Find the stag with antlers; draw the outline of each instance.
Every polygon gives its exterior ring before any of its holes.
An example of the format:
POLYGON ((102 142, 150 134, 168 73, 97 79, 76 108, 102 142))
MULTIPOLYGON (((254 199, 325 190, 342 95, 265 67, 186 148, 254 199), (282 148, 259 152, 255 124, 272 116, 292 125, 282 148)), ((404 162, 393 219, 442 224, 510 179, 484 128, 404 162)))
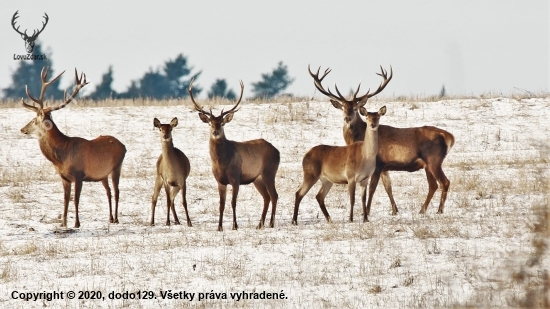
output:
POLYGON ((21 35, 21 36, 25 42, 25 46, 27 53, 32 53, 34 49, 35 43, 35 41, 40 33, 44 30, 49 20, 49 17, 45 12, 43 17, 45 20, 42 24, 42 29, 38 30, 39 29, 33 30, 33 35, 29 36, 28 37, 27 30, 23 32, 19 31, 19 27, 18 25, 16 29, 16 19, 19 18, 18 14, 18 10, 13 15, 11 23, 13 28, 17 33, 21 35))
POLYGON ((200 107, 193 98, 192 87, 192 81, 188 89, 189 94, 195 109, 199 114, 199 118, 210 126, 210 136, 209 147, 213 174, 217 182, 220 199, 220 209, 218 231, 222 231, 223 216, 225 205, 227 185, 232 185, 232 197, 231 204, 233 212, 233 227, 235 231, 238 227, 236 219, 236 203, 240 185, 252 183, 264 199, 264 206, 258 228, 263 228, 270 200, 272 207, 271 216, 269 227, 274 227, 275 214, 278 196, 275 186, 275 178, 280 160, 280 153, 273 145, 263 139, 259 139, 242 142, 231 141, 226 138, 224 131, 224 126, 231 121, 242 99, 244 86, 241 80, 241 94, 236 104, 228 111, 222 111, 219 116, 213 115, 211 110, 207 111, 200 107))
POLYGON ((118 224, 119 179, 126 150, 125 146, 118 140, 111 136, 101 136, 93 140, 88 140, 78 137, 70 137, 63 134, 54 123, 51 113, 67 106, 87 83, 86 77, 82 72, 79 78, 75 68, 76 88, 69 97, 65 90, 63 103, 56 107, 44 107, 44 97, 47 87, 60 78, 63 72, 50 81, 47 81, 49 67, 44 67, 41 72, 42 88, 38 99, 31 95, 26 86, 26 92, 29 99, 33 101, 33 105, 28 104, 22 99, 23 107, 36 112, 36 117, 21 129, 22 133, 37 136, 42 153, 55 167, 62 180, 64 191, 64 208, 62 222, 62 227, 67 227, 67 215, 72 183, 74 182, 75 228, 79 228, 80 224, 78 212, 79 200, 83 182, 101 181, 106 190, 109 203, 109 222, 118 224), (109 173, 111 177, 115 196, 115 209, 113 217, 111 198, 111 192, 108 181, 109 173), (35 102, 39 106, 34 106, 35 102))
MULTIPOLYGON (((442 163, 454 144, 454 135, 444 130, 430 126, 407 128, 397 128, 389 126, 379 125, 379 144, 375 170, 371 178, 367 206, 367 215, 369 214, 373 196, 381 176, 392 205, 392 215, 398 214, 398 210, 393 198, 390 178, 387 171, 404 171, 413 172, 423 168, 425 169, 429 187, 428 195, 419 213, 424 214, 439 184, 442 188, 442 192, 438 212, 443 214, 443 209, 450 183, 442 169, 442 163)), ((367 103, 368 99, 378 94, 387 86, 393 75, 393 71, 390 66, 390 77, 381 66, 381 73, 376 73, 384 79, 377 90, 371 94, 369 89, 365 95, 357 97, 360 88, 360 84, 350 100, 341 95, 335 84, 335 88, 338 95, 333 94, 329 89, 325 90, 321 83, 331 70, 327 68, 323 75, 319 77, 320 67, 314 75, 308 66, 309 73, 313 78, 315 87, 323 94, 329 98, 334 107, 343 111, 344 117, 344 125, 343 130, 345 142, 349 145, 357 141, 363 141, 366 124, 360 119, 358 111, 367 103)))
POLYGON ((326 208, 324 200, 329 191, 334 183, 341 184, 347 184, 350 201, 350 211, 349 220, 353 222, 353 211, 355 200, 355 191, 357 183, 363 187, 363 208, 364 222, 368 221, 364 197, 368 180, 374 172, 376 165, 376 158, 378 150, 378 130, 380 117, 386 113, 386 107, 384 106, 377 112, 367 112, 365 108, 361 107, 360 111, 367 119, 367 126, 364 141, 345 146, 336 146, 322 145, 316 146, 307 152, 303 159, 302 164, 304 175, 302 184, 296 193, 295 206, 292 224, 296 225, 297 221, 299 205, 304 196, 318 180, 321 180, 322 186, 316 197, 320 207, 327 221, 331 223, 331 219, 326 208))

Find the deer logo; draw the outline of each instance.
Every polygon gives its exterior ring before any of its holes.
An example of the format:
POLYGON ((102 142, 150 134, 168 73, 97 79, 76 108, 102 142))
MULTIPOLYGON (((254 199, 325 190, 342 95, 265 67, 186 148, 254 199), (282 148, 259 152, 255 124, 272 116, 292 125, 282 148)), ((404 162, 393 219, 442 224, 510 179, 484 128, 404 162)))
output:
POLYGON ((43 25, 41 30, 33 30, 33 34, 31 36, 27 35, 27 29, 23 32, 19 31, 19 27, 18 25, 16 29, 16 19, 19 18, 18 14, 17 10, 12 17, 12 21, 11 23, 13 28, 17 33, 21 35, 21 36, 25 42, 25 46, 27 53, 32 53, 35 45, 35 41, 40 33, 43 31, 47 24, 49 19, 48 15, 44 12, 45 16, 43 16, 46 22, 42 22, 43 25))

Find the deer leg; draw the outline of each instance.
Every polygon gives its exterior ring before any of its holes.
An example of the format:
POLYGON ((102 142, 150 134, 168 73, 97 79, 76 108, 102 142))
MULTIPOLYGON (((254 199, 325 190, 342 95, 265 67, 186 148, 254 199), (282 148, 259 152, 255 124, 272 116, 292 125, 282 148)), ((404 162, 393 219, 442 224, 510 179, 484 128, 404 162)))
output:
POLYGON ((272 209, 269 227, 273 229, 274 225, 276 211, 278 199, 278 194, 275 187, 275 175, 273 175, 271 179, 270 177, 268 182, 264 181, 265 185, 270 197, 271 201, 272 209))
POLYGON ((392 206, 392 215, 397 215, 398 211, 396 204, 393 197, 391 181, 389 174, 387 171, 382 171, 380 175, 381 175, 381 179, 389 198, 392 206))
POLYGON ((224 209, 225 207, 226 196, 227 186, 222 184, 218 183, 218 188, 220 199, 219 212, 220 210, 219 220, 218 231, 223 231, 223 225, 222 227, 224 209))
POLYGON ((121 163, 112 171, 111 178, 113 185, 115 200, 115 207, 114 218, 113 223, 119 223, 118 217, 118 213, 119 193, 119 179, 120 179, 122 163, 121 163))
POLYGON ((110 223, 114 223, 114 219, 112 213, 112 201, 111 190, 109 186, 108 179, 107 177, 101 180, 101 181, 106 191, 107 196, 109 204, 109 221, 110 223))
POLYGON ((187 204, 186 197, 186 184, 185 179, 181 187, 182 191, 182 201, 186 216, 187 222, 188 227, 192 227, 192 224, 190 218, 188 214, 187 204))
POLYGON ((77 178, 75 180, 75 192, 74 196, 75 212, 75 228, 79 228, 80 226, 78 211, 79 201, 83 183, 82 180, 83 179, 77 178))
POLYGON ((356 184, 355 179, 351 178, 353 179, 348 179, 348 190, 350 201, 350 210, 349 221, 352 222, 353 222, 353 211, 355 200, 355 196, 356 184))
POLYGON ((333 183, 327 179, 323 177, 319 179, 321 179, 321 184, 322 184, 321 188, 316 196, 316 199, 328 223, 332 223, 331 217, 330 216, 326 208, 325 202, 325 198, 328 193, 332 187, 333 183))
POLYGON ((427 167, 425 170, 429 186, 429 191, 426 199, 419 213, 421 214, 425 214, 427 207, 429 204, 434 194, 438 188, 437 182, 430 170, 427 167))
POLYGON ((232 197, 231 204, 233 212, 233 230, 237 230, 238 228, 237 222, 236 219, 236 206, 238 193, 240 184, 239 183, 236 183, 232 184, 232 197))
POLYGON ((70 199, 71 187, 71 182, 67 180, 63 179, 62 178, 62 182, 64 190, 64 207, 62 221, 61 227, 67 227, 67 219, 68 207, 70 199))
POLYGON ((160 176, 161 175, 157 175, 154 187, 154 192, 152 197, 151 216, 150 225, 153 226, 154 226, 154 222, 155 210, 158 198, 159 193, 162 186, 162 180, 160 176))
POLYGON ((361 187, 361 198, 363 213, 363 222, 368 222, 368 216, 366 216, 367 211, 366 208, 366 198, 367 180, 365 180, 360 183, 361 187))
POLYGON ((168 184, 164 184, 165 194, 166 192, 167 204, 167 210, 166 212, 167 216, 166 220, 166 224, 168 227, 171 223, 170 222, 170 212, 172 208, 171 207, 170 191, 169 186, 168 184))
MULTIPOLYGON (((293 225, 297 225, 297 219, 298 215, 299 205, 302 199, 316 182, 320 179, 319 175, 314 175, 307 173, 304 170, 304 179, 302 184, 295 194, 295 205, 293 217, 292 222, 293 225)), ((325 213, 325 217, 327 217, 328 213, 323 212, 325 213)), ((324 204, 321 208, 323 211, 323 209, 324 204)))
POLYGON ((370 211, 372 202, 372 199, 379 181, 381 173, 381 170, 377 168, 372 175, 370 179, 369 190, 369 194, 367 203, 366 210, 364 210, 364 222, 368 222, 368 215, 370 215, 370 211))
POLYGON ((180 190, 180 187, 178 186, 173 186, 171 190, 170 199, 170 206, 173 216, 176 225, 180 225, 180 222, 177 216, 175 208, 175 198, 180 190))
POLYGON ((256 229, 260 229, 264 227, 265 220, 269 206, 270 196, 268 192, 264 182, 263 183, 262 177, 258 177, 253 183, 256 188, 258 191, 262 196, 264 201, 264 205, 260 221, 256 229))
POLYGON ((437 213, 442 214, 443 212, 444 204, 446 200, 447 193, 450 185, 450 182, 446 176, 441 168, 441 166, 437 166, 433 174, 438 182, 441 186, 442 190, 441 196, 440 203, 437 213))

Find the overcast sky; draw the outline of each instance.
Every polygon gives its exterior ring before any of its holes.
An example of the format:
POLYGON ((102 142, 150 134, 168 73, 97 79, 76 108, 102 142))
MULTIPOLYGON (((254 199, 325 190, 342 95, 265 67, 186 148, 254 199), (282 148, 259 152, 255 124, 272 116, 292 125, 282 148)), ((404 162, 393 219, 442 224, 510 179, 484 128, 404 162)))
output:
MULTIPOLYGON (((342 91, 356 88, 361 79, 364 88, 376 88, 382 79, 375 74, 381 65, 386 68, 393 65, 394 77, 383 93, 389 95, 438 94, 443 84, 450 94, 478 94, 489 92, 548 91, 550 78, 549 47, 549 2, 545 0, 446 1, 442 0, 410 1, 364 1, 293 0, 261 1, 256 0, 222 1, 152 1, 144 2, 120 0, 114 1, 3 1, 0 6, 0 89, 11 84, 11 74, 19 64, 13 58, 13 54, 25 54, 24 42, 11 26, 11 18, 18 9, 20 30, 41 28, 43 12, 49 14, 49 22, 39 39, 49 51, 47 55, 53 60, 55 72, 77 68, 84 71, 92 83, 98 83, 111 64, 114 69, 114 90, 124 91, 133 79, 139 79, 148 69, 160 67, 165 61, 183 53, 194 68, 203 72, 196 83, 204 88, 203 97, 217 77, 226 79, 230 87, 237 90, 239 78, 245 83, 245 96, 250 96, 251 83, 260 80, 261 74, 271 72, 280 60, 285 63, 295 81, 286 92, 309 97, 316 92, 307 70, 308 64, 315 68, 319 66, 333 68, 325 80, 325 87, 337 83, 342 91)), ((68 73, 61 83, 65 87, 74 81, 68 73)))

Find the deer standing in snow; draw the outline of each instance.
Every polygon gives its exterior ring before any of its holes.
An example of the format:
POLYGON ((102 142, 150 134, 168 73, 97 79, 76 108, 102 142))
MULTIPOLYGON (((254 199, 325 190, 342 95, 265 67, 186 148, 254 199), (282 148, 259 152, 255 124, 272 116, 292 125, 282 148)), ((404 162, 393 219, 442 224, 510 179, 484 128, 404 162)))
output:
POLYGON ((170 124, 163 124, 156 118, 154 118, 154 127, 158 129, 160 134, 162 148, 162 152, 157 161, 157 174, 152 199, 151 218, 150 225, 154 225, 154 221, 155 209, 159 193, 162 186, 164 186, 167 199, 167 212, 166 225, 170 225, 170 211, 172 212, 175 224, 180 225, 175 209, 174 202, 176 196, 181 189, 182 193, 183 206, 186 214, 187 224, 190 228, 192 224, 188 214, 186 196, 186 180, 190 172, 190 164, 188 159, 184 153, 173 145, 172 131, 178 124, 178 118, 173 118, 170 124))
POLYGON ((238 228, 236 218, 236 203, 240 185, 252 183, 265 200, 261 218, 257 228, 263 228, 270 201, 272 208, 269 227, 274 227, 275 214, 278 196, 275 186, 275 178, 280 160, 280 153, 273 145, 263 139, 259 139, 242 142, 233 141, 226 138, 224 131, 224 126, 231 121, 242 99, 244 86, 241 80, 241 94, 236 104, 228 111, 222 111, 219 116, 214 116, 211 111, 206 111, 195 102, 192 92, 192 81, 189 87, 188 92, 196 110, 199 114, 199 118, 210 126, 210 134, 209 147, 213 174, 217 182, 220 199, 220 210, 218 231, 222 231, 223 214, 225 206, 227 184, 232 186, 233 230, 238 228))

